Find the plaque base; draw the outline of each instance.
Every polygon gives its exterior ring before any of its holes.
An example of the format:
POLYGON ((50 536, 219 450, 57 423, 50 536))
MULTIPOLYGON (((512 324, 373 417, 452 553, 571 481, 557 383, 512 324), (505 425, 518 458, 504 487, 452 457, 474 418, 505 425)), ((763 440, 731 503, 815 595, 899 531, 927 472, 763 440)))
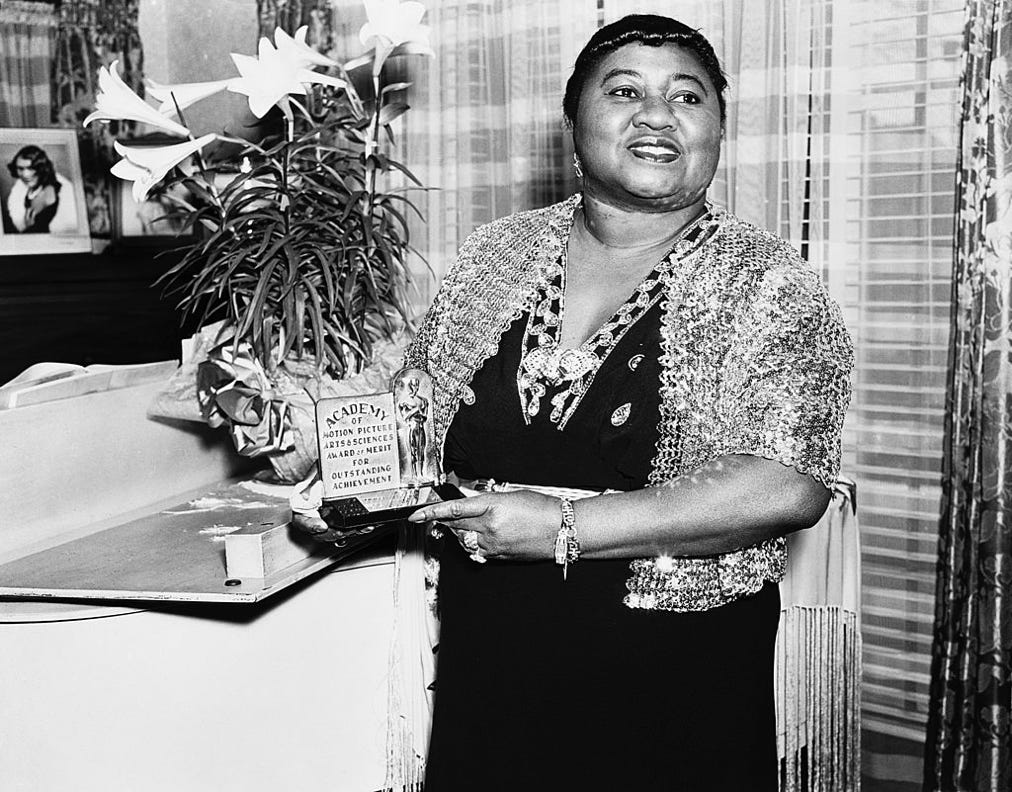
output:
POLYGON ((319 510, 321 518, 333 529, 344 530, 369 525, 375 525, 402 520, 423 505, 464 497, 462 492, 450 482, 427 486, 380 490, 339 499, 324 500, 319 510))

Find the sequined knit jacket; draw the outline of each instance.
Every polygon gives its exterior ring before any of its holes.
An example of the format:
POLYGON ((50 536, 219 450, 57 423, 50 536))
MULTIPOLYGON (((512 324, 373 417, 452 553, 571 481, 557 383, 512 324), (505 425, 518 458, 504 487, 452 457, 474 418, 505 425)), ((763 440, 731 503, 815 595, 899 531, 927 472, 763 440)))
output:
MULTIPOLYGON (((841 427, 850 397, 852 346, 837 305, 829 297, 818 276, 785 241, 715 207, 717 228, 708 240, 671 266, 662 303, 659 439, 648 486, 662 486, 705 463, 727 454, 757 455, 791 466, 831 488, 839 472, 841 427)), ((473 403, 470 380, 486 359, 495 354, 504 331, 529 308, 550 264, 557 260, 566 244, 579 195, 545 208, 517 213, 476 229, 463 243, 455 265, 448 271, 407 355, 406 364, 428 371, 434 379, 434 427, 440 446, 460 402, 473 403)), ((781 581, 786 567, 786 541, 780 538, 712 557, 639 559, 631 561, 626 606, 681 611, 707 610, 759 590, 766 581, 781 581)))

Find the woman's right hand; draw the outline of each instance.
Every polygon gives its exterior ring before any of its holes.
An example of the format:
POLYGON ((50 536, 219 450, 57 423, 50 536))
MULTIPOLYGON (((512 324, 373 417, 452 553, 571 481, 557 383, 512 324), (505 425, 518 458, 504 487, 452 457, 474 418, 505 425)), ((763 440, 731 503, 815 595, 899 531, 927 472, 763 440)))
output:
POLYGON ((504 493, 490 493, 428 505, 412 513, 408 518, 409 522, 435 521, 447 527, 469 552, 475 552, 475 541, 481 557, 498 560, 540 560, 553 558, 555 538, 560 525, 561 515, 558 499, 530 490, 504 493))

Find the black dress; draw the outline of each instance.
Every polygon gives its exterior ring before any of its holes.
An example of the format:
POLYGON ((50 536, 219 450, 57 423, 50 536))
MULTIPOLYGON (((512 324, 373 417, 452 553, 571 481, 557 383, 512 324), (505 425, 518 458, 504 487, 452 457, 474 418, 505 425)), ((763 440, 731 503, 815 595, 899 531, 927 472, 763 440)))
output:
MULTIPOLYGON (((778 788, 773 691, 773 652, 779 613, 779 591, 769 583, 758 594, 706 612, 684 613, 631 609, 623 605, 628 560, 581 560, 570 567, 567 581, 553 562, 475 564, 448 534, 442 551, 439 589, 440 627, 433 727, 426 777, 426 792, 515 790, 659 790, 765 792, 778 788)), ((594 489, 635 489, 645 486, 657 441, 660 307, 653 305, 612 350, 563 432, 550 422, 545 408, 526 426, 515 382, 527 318, 517 319, 471 383, 476 398, 473 406, 461 405, 447 434, 445 465, 463 478, 491 477, 501 481, 594 489)))

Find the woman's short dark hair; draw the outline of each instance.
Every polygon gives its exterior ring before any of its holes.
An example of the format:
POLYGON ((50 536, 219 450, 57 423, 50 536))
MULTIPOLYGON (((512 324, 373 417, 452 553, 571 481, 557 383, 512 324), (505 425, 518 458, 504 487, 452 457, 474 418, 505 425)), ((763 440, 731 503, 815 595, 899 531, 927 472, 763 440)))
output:
POLYGON ((44 150, 38 146, 29 144, 21 148, 7 165, 9 173, 14 177, 18 178, 17 164, 18 160, 29 160, 31 169, 35 170, 40 185, 47 186, 53 186, 58 185, 54 165, 44 150))
POLYGON ((726 115, 726 106, 724 92, 727 86, 727 80, 710 43, 699 31, 671 18, 657 15, 629 15, 598 30, 591 38, 577 57, 572 74, 567 82, 563 104, 564 116, 570 127, 575 126, 581 93, 597 65, 610 53, 627 44, 636 43, 652 46, 659 46, 670 43, 675 44, 692 53, 698 60, 717 91, 721 121, 723 125, 726 115))

